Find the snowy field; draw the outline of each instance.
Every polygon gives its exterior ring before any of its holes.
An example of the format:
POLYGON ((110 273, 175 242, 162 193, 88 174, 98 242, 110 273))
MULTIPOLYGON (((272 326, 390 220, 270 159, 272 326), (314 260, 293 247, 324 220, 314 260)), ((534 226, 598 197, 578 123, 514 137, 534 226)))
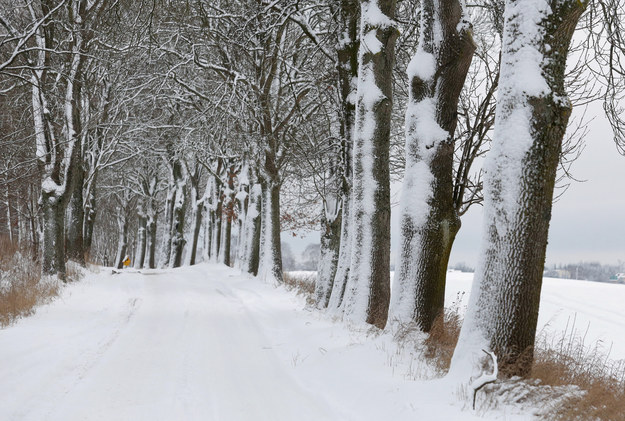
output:
MULTIPOLYGON (((552 278, 544 278, 538 324, 539 335, 543 334, 555 340, 560 339, 563 332, 574 330, 574 335, 584 338, 585 345, 591 346, 598 342, 603 351, 613 360, 625 359, 625 285, 552 278)), ((460 307, 462 311, 467 303, 473 277, 473 273, 449 272, 446 294, 446 305, 456 301, 459 293, 465 292, 460 307)))
MULTIPOLYGON (((463 394, 444 380, 414 379, 427 370, 396 346, 389 334, 377 335, 368 330, 334 321, 328 316, 305 308, 303 298, 243 276, 222 266, 200 265, 172 270, 111 275, 107 270, 66 287, 60 298, 13 326, 0 331, 0 421, 91 420, 181 420, 270 420, 274 421, 365 420, 531 420, 531 411, 510 407, 472 411, 459 396, 463 394)), ((589 340, 592 335, 614 342, 613 356, 625 357, 625 342, 622 337, 625 316, 621 310, 625 299, 625 286, 547 279, 540 322, 556 330, 566 325, 567 318, 576 313, 578 329, 590 322, 589 340)), ((457 291, 469 289, 471 274, 450 273, 449 301, 453 301, 457 291)))

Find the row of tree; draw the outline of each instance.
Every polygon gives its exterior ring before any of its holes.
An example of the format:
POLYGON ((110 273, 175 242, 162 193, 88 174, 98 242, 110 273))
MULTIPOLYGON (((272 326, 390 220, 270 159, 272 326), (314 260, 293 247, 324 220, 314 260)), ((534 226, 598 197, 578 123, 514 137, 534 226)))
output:
POLYGON ((136 267, 176 266, 210 260, 232 265, 274 283, 282 282, 281 230, 320 226, 321 241, 316 294, 317 306, 346 319, 382 327, 413 322, 426 333, 444 309, 445 276, 452 244, 461 226, 460 218, 471 205, 484 202, 487 226, 474 289, 452 369, 470 374, 485 349, 495 350, 512 374, 528 372, 533 346, 551 207, 559 166, 563 175, 580 149, 584 124, 569 124, 572 106, 602 98, 619 145, 623 145, 623 126, 619 102, 624 91, 622 56, 623 5, 616 0, 481 0, 471 5, 459 0, 238 0, 36 0, 0 3, 0 97, 3 102, 2 129, 3 229, 11 239, 29 244, 46 274, 64 278, 66 259, 121 265, 125 255, 132 255, 136 267), (390 263, 390 182, 402 178, 400 249, 391 296, 390 263), (490 150, 482 170, 473 165, 490 150))

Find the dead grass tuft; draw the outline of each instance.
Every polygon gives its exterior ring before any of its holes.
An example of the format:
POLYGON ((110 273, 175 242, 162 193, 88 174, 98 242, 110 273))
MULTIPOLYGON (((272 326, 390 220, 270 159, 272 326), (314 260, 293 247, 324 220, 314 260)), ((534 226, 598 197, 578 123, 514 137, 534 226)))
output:
POLYGON ((310 306, 315 305, 315 292, 316 274, 314 273, 309 274, 301 273, 283 272, 283 278, 284 284, 287 289, 296 291, 298 295, 303 295, 306 299, 306 304, 310 306))
POLYGON ((551 339, 545 334, 540 334, 537 343, 531 377, 539 380, 542 384, 555 386, 568 385, 575 385, 584 392, 577 394, 555 406, 548 415, 548 419, 572 421, 591 420, 625 421, 625 360, 615 361, 609 359, 609 353, 604 350, 602 342, 589 347, 585 342, 585 336, 575 335, 575 320, 570 329, 568 327, 561 336, 555 339, 551 339))
POLYGON ((434 322, 431 329, 424 342, 424 355, 435 367, 441 373, 445 373, 448 371, 460 331, 462 323, 462 319, 460 315, 460 306, 464 293, 461 293, 449 308, 445 309, 445 312, 437 317, 434 322))
POLYGON ((29 253, 8 241, 8 239, 0 237, 0 327, 6 327, 19 318, 27 316, 33 313, 36 306, 45 302, 57 295, 59 286, 56 280, 42 280, 40 266, 31 258, 29 253))
MULTIPOLYGON (((484 411, 495 408, 502 402, 531 409, 539 419, 559 421, 625 421, 625 360, 612 361, 601 342, 589 347, 585 342, 585 336, 576 335, 575 320, 559 338, 542 332, 538 335, 533 355, 534 359, 530 376, 526 378, 506 378, 505 372, 496 383, 485 387, 483 393, 478 394, 479 407, 484 411)), ((440 375, 448 371, 462 323, 459 307, 462 297, 460 297, 435 321, 431 330, 422 341, 413 339, 419 337, 419 328, 413 323, 399 326, 394 338, 399 344, 412 342, 440 375)))

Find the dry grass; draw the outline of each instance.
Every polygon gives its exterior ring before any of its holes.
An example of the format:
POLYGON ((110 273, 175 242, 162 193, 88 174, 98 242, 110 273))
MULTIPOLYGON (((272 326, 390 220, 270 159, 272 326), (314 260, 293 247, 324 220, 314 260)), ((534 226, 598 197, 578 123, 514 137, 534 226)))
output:
MULTIPOLYGON (((497 407, 499 401, 515 405, 535 407, 535 415, 540 419, 564 421, 625 421, 625 360, 612 361, 601 343, 589 347, 585 342, 585 337, 577 335, 574 320, 558 339, 543 333, 539 334, 536 343, 531 374, 525 379, 517 378, 507 379, 503 377, 495 384, 489 385, 481 396, 481 407, 489 409, 497 407)), ((461 296, 452 306, 446 309, 445 314, 436 320, 430 332, 424 340, 416 345, 436 371, 440 374, 447 373, 462 324, 459 308, 461 296)), ((417 328, 412 323, 400 327, 396 335, 396 340, 401 343, 418 336, 417 328)))
POLYGON ((445 309, 445 312, 436 318, 428 335, 424 342, 424 355, 436 368, 439 372, 444 373, 448 371, 460 331, 462 323, 462 319, 459 311, 463 293, 457 297, 450 307, 445 309))
POLYGON ((585 345, 585 336, 575 335, 575 323, 569 328, 556 340, 550 339, 544 334, 539 335, 537 343, 531 377, 540 380, 541 384, 555 386, 576 384, 584 392, 562 402, 553 408, 548 415, 548 419, 569 421, 586 420, 596 420, 625 421, 625 361, 621 360, 616 362, 609 359, 609 351, 605 353, 601 343, 591 346, 585 345))
POLYGON ((298 295, 303 295, 306 299, 307 305, 311 306, 315 304, 315 290, 316 274, 314 273, 308 274, 284 272, 283 277, 284 284, 287 289, 296 291, 298 295))
POLYGON ((33 313, 36 306, 47 301, 58 294, 58 282, 51 280, 42 280, 40 268, 38 264, 30 258, 29 253, 12 244, 5 238, 0 237, 0 327, 6 327, 19 318, 27 316, 33 313))

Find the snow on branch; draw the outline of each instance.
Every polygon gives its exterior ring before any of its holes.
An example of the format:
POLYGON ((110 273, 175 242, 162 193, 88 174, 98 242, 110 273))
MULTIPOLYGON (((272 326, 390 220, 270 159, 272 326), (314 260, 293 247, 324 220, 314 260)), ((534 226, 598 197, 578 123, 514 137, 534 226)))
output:
POLYGON ((494 383, 497 379, 498 373, 498 369, 497 358, 494 352, 490 351, 483 350, 482 351, 491 357, 493 365, 493 369, 492 373, 488 374, 484 372, 476 379, 472 382, 470 386, 473 391, 473 400, 472 407, 475 411, 475 405, 477 392, 487 384, 494 383))

